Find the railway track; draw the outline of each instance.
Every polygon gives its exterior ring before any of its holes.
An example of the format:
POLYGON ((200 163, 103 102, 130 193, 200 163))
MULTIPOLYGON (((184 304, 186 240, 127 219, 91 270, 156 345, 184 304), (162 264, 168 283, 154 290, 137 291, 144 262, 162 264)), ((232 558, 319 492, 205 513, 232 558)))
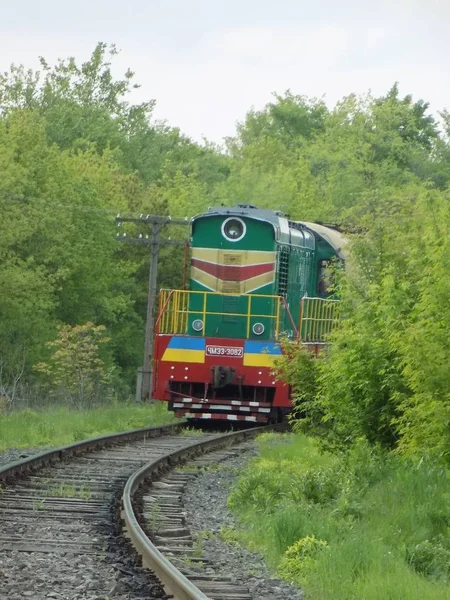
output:
MULTIPOLYGON (((201 471, 235 456, 237 449, 222 448, 190 460, 178 469, 173 469, 155 481, 146 481, 136 496, 138 517, 143 528, 155 545, 204 595, 194 597, 209 598, 216 600, 252 600, 253 596, 246 586, 237 584, 230 575, 219 575, 221 565, 212 563, 204 558, 196 540, 186 525, 184 516, 186 508, 183 501, 183 497, 187 484, 201 471)), ((208 507, 205 507, 205 526, 208 520, 208 507)), ((245 444, 239 444, 239 451, 245 449, 245 444)))
POLYGON ((179 600, 229 599, 249 600, 245 590, 229 581, 208 575, 193 559, 192 540, 184 525, 179 497, 187 474, 173 466, 219 448, 224 458, 228 453, 223 447, 255 434, 256 429, 226 434, 203 433, 184 435, 181 424, 99 438, 36 456, 0 469, 0 597, 15 600, 23 599, 86 600, 165 598, 173 597, 179 600), (129 547, 130 542, 141 556, 143 566, 129 547), (154 513, 154 507, 158 505, 158 519, 154 513))

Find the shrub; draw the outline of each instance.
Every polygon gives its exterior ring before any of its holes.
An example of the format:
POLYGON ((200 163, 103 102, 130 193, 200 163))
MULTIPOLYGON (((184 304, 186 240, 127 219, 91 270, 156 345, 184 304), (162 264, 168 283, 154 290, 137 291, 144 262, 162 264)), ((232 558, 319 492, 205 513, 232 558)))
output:
POLYGON ((47 345, 55 350, 47 363, 40 363, 35 366, 35 370, 44 374, 49 381, 51 393, 66 396, 72 404, 78 407, 90 407, 101 399, 106 386, 110 381, 110 373, 107 368, 104 357, 101 352, 101 346, 109 341, 105 334, 106 330, 105 326, 97 326, 89 322, 85 324, 72 327, 68 325, 63 325, 59 327, 57 338, 47 345))
POLYGON ((422 575, 448 581, 450 577, 450 546, 449 541, 445 542, 444 540, 432 541, 426 540, 406 550, 406 558, 409 565, 417 572, 422 575))
POLYGON ((333 467, 327 468, 322 467, 308 470, 299 476, 292 484, 298 488, 297 492, 305 501, 321 504, 326 504, 336 499, 340 494, 342 490, 342 484, 340 478, 340 473, 336 471, 333 467))
POLYGON ((319 441, 300 435, 277 436, 283 442, 277 446, 274 434, 259 439, 262 455, 251 463, 233 489, 229 503, 238 514, 245 529, 240 531, 240 538, 248 540, 250 546, 264 552, 269 562, 284 577, 301 585, 311 600, 399 600, 445 600, 449 599, 450 527, 448 472, 445 466, 424 460, 419 464, 376 446, 371 446, 363 439, 344 453, 334 455, 319 452, 319 441))
POLYGON ((279 569, 282 576, 288 579, 300 580, 306 576, 311 570, 318 555, 327 549, 328 545, 326 541, 318 539, 313 535, 309 535, 298 540, 286 550, 281 560, 279 569))

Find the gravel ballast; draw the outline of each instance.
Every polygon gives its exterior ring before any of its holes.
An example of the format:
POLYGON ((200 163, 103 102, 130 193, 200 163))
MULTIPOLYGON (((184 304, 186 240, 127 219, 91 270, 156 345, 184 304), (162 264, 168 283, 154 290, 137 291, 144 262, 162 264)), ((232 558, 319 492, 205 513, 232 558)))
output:
MULTIPOLYGON (((302 592, 269 573, 268 568, 261 555, 234 544, 227 544, 220 537, 220 533, 223 528, 233 529, 238 528, 237 522, 227 506, 227 499, 232 485, 239 478, 239 473, 247 464, 249 460, 258 454, 257 445, 252 442, 236 448, 235 456, 199 473, 190 480, 184 493, 183 502, 186 512, 186 524, 201 542, 203 555, 214 567, 215 573, 223 575, 229 575, 236 581, 248 587, 255 600, 303 600, 302 592)), ((20 449, 12 448, 0 454, 0 467, 52 448, 30 447, 20 449)))
POLYGON ((245 450, 238 452, 236 456, 219 463, 217 468, 213 467, 202 471, 188 483, 183 496, 183 503, 186 513, 186 525, 201 542, 202 556, 212 564, 217 575, 229 575, 236 581, 248 587, 255 600, 302 600, 304 597, 301 591, 271 575, 261 555, 234 544, 227 544, 220 537, 221 528, 238 528, 236 520, 227 506, 227 499, 232 485, 239 478, 239 473, 246 465, 251 458, 257 455, 257 445, 252 443, 245 446, 245 450))

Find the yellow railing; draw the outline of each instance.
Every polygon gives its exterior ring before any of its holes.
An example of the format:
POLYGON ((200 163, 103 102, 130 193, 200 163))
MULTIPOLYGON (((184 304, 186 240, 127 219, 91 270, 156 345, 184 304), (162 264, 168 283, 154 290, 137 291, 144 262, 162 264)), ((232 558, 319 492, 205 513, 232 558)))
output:
POLYGON ((322 343, 327 341, 327 338, 338 322, 338 315, 339 301, 329 299, 304 297, 301 301, 299 331, 299 337, 301 342, 309 342, 322 343))
POLYGON ((192 326, 193 316, 197 319, 201 319, 203 323, 202 335, 208 330, 208 324, 213 318, 216 324, 221 317, 239 317, 245 325, 246 338, 250 337, 251 327, 256 321, 269 319, 271 333, 276 339, 280 331, 281 319, 287 315, 292 320, 284 300, 281 296, 257 294, 246 294, 240 295, 229 293, 164 289, 160 291, 159 310, 156 326, 156 332, 163 334, 188 334, 188 327, 192 326), (225 310, 219 306, 222 297, 235 298, 240 304, 241 312, 236 312, 225 310), (255 303, 260 305, 255 307, 255 303))

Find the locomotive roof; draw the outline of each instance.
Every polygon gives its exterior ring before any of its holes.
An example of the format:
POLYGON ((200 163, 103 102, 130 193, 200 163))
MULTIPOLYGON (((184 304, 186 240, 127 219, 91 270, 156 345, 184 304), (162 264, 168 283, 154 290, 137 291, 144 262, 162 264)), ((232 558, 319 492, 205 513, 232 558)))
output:
POLYGON ((299 222, 317 234, 330 244, 330 245, 336 252, 339 257, 344 260, 348 257, 348 252, 345 250, 349 240, 340 232, 335 229, 319 224, 308 222, 299 222))
POLYGON ((203 213, 194 217, 193 220, 201 217, 212 216, 241 216, 272 223, 274 226, 278 226, 280 217, 286 217, 281 211, 274 211, 267 209, 262 209, 250 204, 239 204, 231 207, 220 206, 222 207, 210 207, 206 213, 203 213))
POLYGON ((280 230, 280 220, 287 221, 292 229, 306 229, 329 243, 339 257, 344 260, 348 257, 345 248, 348 243, 348 239, 341 233, 335 229, 315 223, 299 221, 292 221, 283 212, 266 209, 262 209, 250 204, 240 204, 230 207, 223 206, 217 207, 210 207, 207 212, 193 217, 192 221, 201 218, 211 216, 233 216, 246 217, 257 220, 271 223, 276 231, 280 230))

